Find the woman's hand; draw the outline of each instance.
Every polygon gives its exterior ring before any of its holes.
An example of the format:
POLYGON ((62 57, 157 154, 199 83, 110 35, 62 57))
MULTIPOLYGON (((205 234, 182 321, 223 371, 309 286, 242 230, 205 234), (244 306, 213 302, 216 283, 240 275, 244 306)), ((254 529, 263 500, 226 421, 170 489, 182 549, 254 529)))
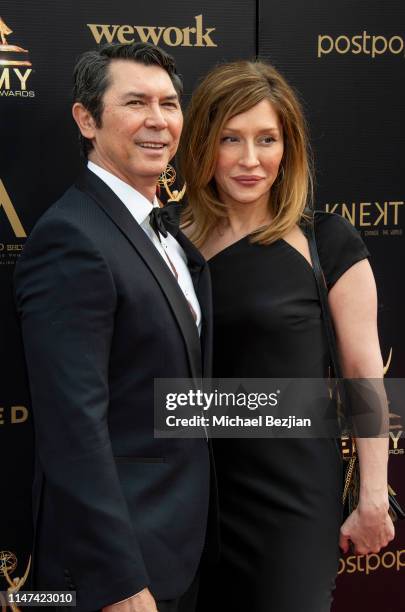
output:
POLYGON ((360 499, 359 505, 349 516, 343 524, 340 531, 340 538, 339 545, 345 555, 348 552, 351 541, 354 546, 354 554, 363 555, 371 553, 377 553, 394 539, 395 531, 392 520, 388 513, 388 501, 379 502, 369 500, 363 501, 360 499))
POLYGON ((388 512, 387 480, 389 416, 388 404, 383 383, 384 367, 380 349, 377 325, 377 291, 372 271, 367 260, 362 260, 350 267, 337 281, 329 293, 329 303, 335 330, 343 374, 345 378, 354 380, 363 379, 374 391, 374 398, 380 401, 373 416, 378 416, 380 424, 378 435, 374 438, 356 437, 356 444, 360 470, 360 499, 358 507, 353 511, 341 527, 340 536, 340 546, 344 554, 349 551, 350 541, 354 546, 355 554, 377 553, 394 538, 394 527, 388 512))

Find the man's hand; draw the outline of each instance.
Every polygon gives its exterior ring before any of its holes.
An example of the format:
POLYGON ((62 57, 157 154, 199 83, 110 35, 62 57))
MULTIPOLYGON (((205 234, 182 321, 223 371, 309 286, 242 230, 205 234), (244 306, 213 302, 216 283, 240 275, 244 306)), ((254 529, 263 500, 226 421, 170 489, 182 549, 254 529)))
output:
POLYGON ((149 590, 146 588, 133 596, 120 602, 103 607, 101 612, 158 612, 155 600, 149 590))

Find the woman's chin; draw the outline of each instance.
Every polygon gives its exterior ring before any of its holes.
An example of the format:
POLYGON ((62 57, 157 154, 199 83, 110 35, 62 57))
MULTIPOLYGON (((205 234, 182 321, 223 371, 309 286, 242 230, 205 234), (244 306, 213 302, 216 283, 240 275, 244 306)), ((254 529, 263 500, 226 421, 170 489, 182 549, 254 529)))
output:
POLYGON ((246 195, 239 194, 231 196, 230 199, 236 204, 248 206, 251 205, 253 206, 264 199, 269 197, 268 193, 264 194, 255 195, 251 194, 244 194, 246 195))

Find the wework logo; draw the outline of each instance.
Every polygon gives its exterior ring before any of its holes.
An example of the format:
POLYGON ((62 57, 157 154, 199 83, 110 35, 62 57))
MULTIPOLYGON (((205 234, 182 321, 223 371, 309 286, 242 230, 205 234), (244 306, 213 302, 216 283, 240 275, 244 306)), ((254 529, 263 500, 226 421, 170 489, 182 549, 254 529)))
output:
POLYGON ((173 26, 118 25, 94 24, 87 24, 97 44, 116 41, 125 44, 129 44, 135 42, 147 42, 157 45, 164 43, 166 45, 172 47, 180 46, 185 47, 218 47, 212 38, 212 34, 217 28, 204 28, 202 14, 194 17, 195 25, 191 27, 180 28, 173 26))

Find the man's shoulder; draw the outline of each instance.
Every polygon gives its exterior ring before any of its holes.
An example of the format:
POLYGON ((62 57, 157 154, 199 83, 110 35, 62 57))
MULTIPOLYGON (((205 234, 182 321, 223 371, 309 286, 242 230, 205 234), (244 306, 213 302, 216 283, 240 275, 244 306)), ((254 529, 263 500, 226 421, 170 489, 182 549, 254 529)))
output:
POLYGON ((65 219, 74 218, 78 213, 81 207, 91 204, 91 200, 90 196, 82 191, 73 182, 61 196, 48 207, 38 219, 37 223, 43 222, 47 222, 48 220, 60 218, 61 219, 65 219))
POLYGON ((94 225, 97 218, 105 222, 105 217, 100 208, 89 194, 79 189, 74 182, 64 193, 43 212, 36 222, 32 231, 35 232, 44 226, 56 225, 76 226, 84 231, 94 225))
POLYGON ((90 195, 80 189, 73 183, 61 196, 58 200, 51 204, 37 220, 32 229, 26 242, 23 255, 20 259, 24 260, 33 255, 48 249, 53 249, 57 251, 71 245, 75 245, 80 248, 99 249, 104 242, 103 236, 110 234, 106 230, 106 226, 109 222, 107 217, 90 195))

